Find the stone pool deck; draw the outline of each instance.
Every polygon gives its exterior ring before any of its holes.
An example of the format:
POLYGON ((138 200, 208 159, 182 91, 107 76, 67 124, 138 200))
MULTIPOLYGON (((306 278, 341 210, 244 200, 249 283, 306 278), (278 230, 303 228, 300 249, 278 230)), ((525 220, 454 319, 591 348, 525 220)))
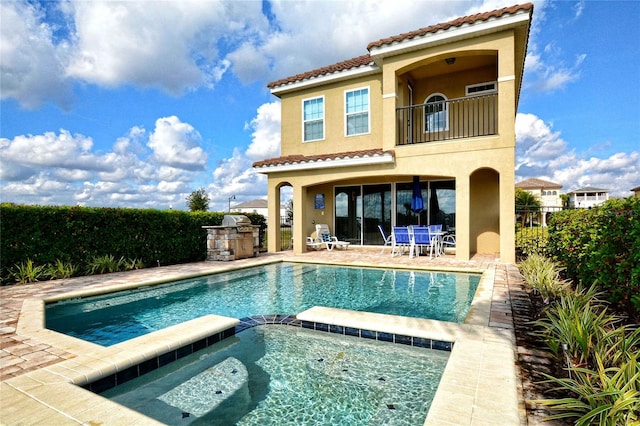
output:
POLYGON ((410 321, 379 315, 336 310, 313 309, 300 314, 312 320, 330 320, 336 323, 366 324, 366 328, 381 331, 393 330, 411 335, 456 342, 425 425, 527 425, 527 419, 516 362, 516 350, 510 292, 521 288, 522 279, 515 265, 502 263, 491 255, 476 256, 469 262, 458 262, 451 255, 429 260, 427 256, 411 259, 405 256, 391 258, 388 248, 382 256, 379 249, 351 247, 347 250, 321 251, 296 255, 286 252, 230 262, 203 262, 152 268, 134 271, 0 288, 0 425, 69 424, 142 425, 156 422, 74 385, 87 383, 180 345, 189 344, 228 325, 225 319, 196 320, 107 348, 44 329, 44 301, 127 288, 283 260, 350 265, 457 271, 482 272, 483 277, 466 324, 455 324, 416 319, 410 321))

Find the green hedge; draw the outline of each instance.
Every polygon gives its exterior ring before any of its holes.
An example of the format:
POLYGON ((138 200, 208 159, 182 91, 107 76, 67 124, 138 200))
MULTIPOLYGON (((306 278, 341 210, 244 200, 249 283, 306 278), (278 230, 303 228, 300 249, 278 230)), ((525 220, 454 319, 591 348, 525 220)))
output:
POLYGON ((555 213, 551 218, 549 224, 549 233, 548 254, 562 263, 566 270, 567 277, 588 287, 594 282, 609 301, 636 317, 640 314, 640 198, 631 197, 624 199, 614 199, 597 208, 568 210, 555 213))
MULTIPOLYGON (((59 260, 83 267, 95 257, 107 255, 141 260, 146 267, 190 262, 199 261, 206 259, 206 231, 201 227, 220 225, 225 214, 218 212, 193 212, 170 210, 107 208, 31 206, 2 204, 0 208, 0 226, 1 270, 0 275, 3 285, 7 283, 8 271, 15 265, 30 259, 37 265, 49 264, 59 260)), ((264 216, 257 214, 246 214, 253 224, 261 225, 261 239, 267 225, 264 216)))

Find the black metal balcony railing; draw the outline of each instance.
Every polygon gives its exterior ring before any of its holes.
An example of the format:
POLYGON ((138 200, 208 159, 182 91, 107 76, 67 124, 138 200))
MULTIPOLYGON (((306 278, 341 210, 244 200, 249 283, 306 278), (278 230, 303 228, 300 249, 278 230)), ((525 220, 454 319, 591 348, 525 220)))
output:
POLYGON ((497 94, 450 99, 445 101, 396 108, 397 130, 397 145, 402 145, 492 135, 497 134, 498 126, 497 108, 498 102, 497 94))

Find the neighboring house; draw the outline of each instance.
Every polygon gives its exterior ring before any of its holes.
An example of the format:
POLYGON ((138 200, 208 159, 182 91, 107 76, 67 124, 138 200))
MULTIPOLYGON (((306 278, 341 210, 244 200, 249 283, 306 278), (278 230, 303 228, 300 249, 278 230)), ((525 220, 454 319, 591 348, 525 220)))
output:
MULTIPOLYGON (((305 237, 314 231, 314 223, 327 223, 338 238, 356 245, 378 245, 383 243, 377 225, 381 224, 388 233, 394 225, 441 223, 447 230, 457 233, 457 259, 466 260, 476 253, 498 253, 503 261, 515 261, 514 227, 515 123, 533 8, 532 3, 464 17, 372 42, 362 56, 272 82, 268 86, 273 94, 281 99, 281 157, 254 162, 254 170, 268 175, 269 229, 277 229, 279 222, 280 189, 285 186, 293 187, 293 252, 305 252, 305 237), (416 176, 424 199, 425 210, 418 214, 411 211, 412 183, 416 176)), ((269 232, 269 252, 280 250, 280 232, 269 232)))
MULTIPOLYGON (((255 199, 250 201, 237 204, 231 207, 230 211, 236 213, 255 213, 260 214, 264 216, 268 219, 268 201, 265 199, 255 199)), ((280 209, 280 216, 286 216, 286 206, 281 204, 280 209)))
POLYGON ((635 197, 640 197, 640 186, 636 187, 631 189, 631 190, 634 194, 635 197))
POLYGON ((548 215, 562 208, 562 201, 560 196, 560 192, 562 185, 552 182, 540 179, 530 178, 531 179, 526 179, 516 184, 515 188, 527 191, 535 196, 540 201, 541 209, 539 217, 542 226, 546 228, 547 224, 548 215))
POLYGON ((609 195, 608 191, 609 190, 591 187, 585 187, 570 192, 568 193, 569 197, 569 208, 589 208, 601 205, 609 199, 609 195))

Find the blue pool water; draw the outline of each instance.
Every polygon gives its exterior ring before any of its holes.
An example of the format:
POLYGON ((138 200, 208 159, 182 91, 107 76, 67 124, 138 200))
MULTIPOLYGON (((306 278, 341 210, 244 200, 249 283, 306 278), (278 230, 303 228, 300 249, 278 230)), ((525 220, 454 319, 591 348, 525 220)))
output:
POLYGON ((68 300, 48 305, 46 309, 46 324, 47 328, 107 346, 208 314, 214 314, 237 318, 270 314, 295 315, 314 306, 321 306, 455 322, 464 322, 480 279, 480 275, 455 273, 423 272, 287 263, 277 263, 190 279, 142 289, 113 293, 102 296, 68 300))
POLYGON ((262 326, 249 329, 152 372, 103 392, 103 396, 169 425, 330 425, 423 425, 449 356, 449 352, 411 347, 390 343, 325 333, 287 326, 262 326))

